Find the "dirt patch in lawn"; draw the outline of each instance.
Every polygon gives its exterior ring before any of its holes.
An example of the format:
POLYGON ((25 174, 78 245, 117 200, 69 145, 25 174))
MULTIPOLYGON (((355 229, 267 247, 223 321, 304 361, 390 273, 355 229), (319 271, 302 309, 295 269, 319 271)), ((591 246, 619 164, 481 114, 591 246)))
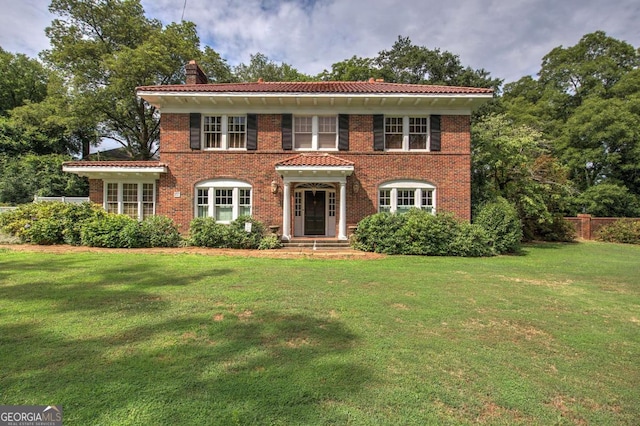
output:
POLYGON ((274 258, 307 258, 350 259, 376 259, 385 258, 384 254, 370 253, 349 249, 330 250, 294 249, 256 250, 221 249, 194 247, 164 248, 113 249, 65 245, 52 245, 48 246, 23 244, 0 244, 0 250, 4 249, 23 252, 34 252, 60 254, 89 252, 94 253, 162 254, 192 254, 216 256, 228 256, 274 258))

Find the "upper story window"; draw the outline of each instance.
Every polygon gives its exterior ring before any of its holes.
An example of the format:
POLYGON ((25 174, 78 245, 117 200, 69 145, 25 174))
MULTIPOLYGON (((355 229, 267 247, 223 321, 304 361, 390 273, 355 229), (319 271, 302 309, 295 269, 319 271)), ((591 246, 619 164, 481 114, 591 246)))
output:
POLYGON ((203 116, 203 126, 202 130, 203 136, 203 145, 204 149, 220 149, 224 150, 231 149, 246 149, 246 116, 219 115, 221 116, 203 116))
POLYGON ((406 151, 413 150, 430 150, 429 143, 429 117, 410 117, 406 116, 402 117, 385 116, 385 150, 402 150, 406 151))
POLYGON ((413 208, 418 208, 435 214, 435 186, 421 181, 392 181, 379 186, 378 199, 379 201, 378 212, 404 213, 413 208))
POLYGON ((337 150, 337 116, 294 116, 293 137, 294 149, 301 150, 337 150))

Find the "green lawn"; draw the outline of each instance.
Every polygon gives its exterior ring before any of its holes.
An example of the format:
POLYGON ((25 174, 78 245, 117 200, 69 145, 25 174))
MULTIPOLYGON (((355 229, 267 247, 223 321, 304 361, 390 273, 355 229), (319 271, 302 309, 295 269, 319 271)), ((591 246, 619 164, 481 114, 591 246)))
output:
POLYGON ((390 257, 378 260, 278 259, 159 254, 155 255, 99 253, 53 254, 0 251, 0 405, 63 404, 65 425, 123 425, 330 424, 379 425, 415 424, 640 425, 640 247, 598 243, 529 245, 522 255, 479 259, 416 257, 390 257))

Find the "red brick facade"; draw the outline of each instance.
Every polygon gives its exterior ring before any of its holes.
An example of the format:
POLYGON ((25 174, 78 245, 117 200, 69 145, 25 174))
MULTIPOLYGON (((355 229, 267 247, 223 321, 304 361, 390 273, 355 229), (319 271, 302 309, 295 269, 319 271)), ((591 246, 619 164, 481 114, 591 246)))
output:
POLYGON ((247 212, 268 226, 279 227, 283 239, 299 236, 328 236, 346 239, 349 226, 356 225, 363 217, 380 211, 405 211, 412 207, 452 213, 464 220, 470 220, 471 188, 470 115, 473 110, 493 97, 492 89, 387 83, 371 79, 365 82, 263 82, 209 84, 197 64, 192 61, 186 66, 187 84, 138 87, 137 95, 161 112, 159 161, 133 162, 69 162, 62 169, 90 178, 90 196, 93 202, 104 204, 104 181, 115 183, 110 189, 110 205, 141 220, 149 213, 150 201, 155 201, 155 213, 171 217, 185 234, 195 216, 213 216, 226 223, 247 212), (292 150, 293 144, 304 144, 309 150, 292 150), (150 182, 155 182, 155 194, 149 190, 150 182), (385 151, 385 142, 396 148, 385 151), (208 143, 220 149, 204 149, 208 143))
MULTIPOLYGON (((283 216, 283 179, 275 170, 276 163, 294 156, 300 152, 282 149, 281 114, 258 114, 257 119, 257 151, 223 151, 191 150, 189 140, 189 114, 164 113, 161 119, 160 161, 169 167, 157 183, 156 213, 169 216, 179 225, 182 232, 187 231, 190 222, 195 216, 195 185, 204 180, 224 178, 243 180, 252 186, 252 212, 254 217, 268 225, 282 226, 283 216), (274 180, 280 189, 274 194, 270 188, 274 180)), ((349 122, 349 151, 331 151, 331 155, 353 162, 354 168, 352 175, 347 177, 346 194, 346 222, 353 225, 365 216, 378 211, 378 186, 386 181, 402 179, 423 181, 435 186, 437 212, 449 211, 466 220, 470 220, 470 115, 443 115, 441 119, 441 152, 387 152, 374 150, 373 115, 351 115, 349 122)), ((102 186, 92 180, 92 200, 102 202, 102 186)))

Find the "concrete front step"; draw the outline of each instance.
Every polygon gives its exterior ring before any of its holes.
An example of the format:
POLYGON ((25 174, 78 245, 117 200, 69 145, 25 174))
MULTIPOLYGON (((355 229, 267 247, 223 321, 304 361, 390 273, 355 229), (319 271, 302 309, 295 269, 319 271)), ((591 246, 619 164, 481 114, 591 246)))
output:
POLYGON ((349 242, 341 240, 333 239, 311 239, 307 238, 301 239, 295 238, 289 241, 283 241, 284 248, 306 248, 319 250, 332 249, 349 249, 350 247, 349 242))

